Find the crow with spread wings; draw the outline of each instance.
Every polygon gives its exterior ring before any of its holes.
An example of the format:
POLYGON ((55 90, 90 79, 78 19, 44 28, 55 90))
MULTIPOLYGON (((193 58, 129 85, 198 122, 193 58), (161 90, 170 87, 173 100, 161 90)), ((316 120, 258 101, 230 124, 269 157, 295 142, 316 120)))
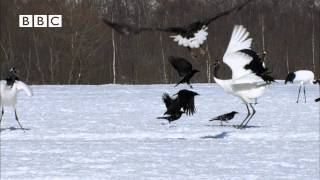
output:
POLYGON ((195 69, 193 69, 192 64, 187 60, 181 57, 177 57, 171 56, 169 58, 170 65, 171 64, 178 73, 181 78, 182 78, 175 86, 175 87, 179 85, 179 84, 186 83, 191 87, 189 88, 193 88, 190 82, 191 78, 197 73, 200 72, 199 70, 195 69))
POLYGON ((159 117, 157 118, 159 119, 165 119, 169 121, 169 123, 176 120, 180 119, 183 113, 186 113, 186 115, 190 116, 194 114, 196 110, 194 103, 194 97, 200 94, 197 93, 192 91, 186 90, 181 90, 173 96, 177 95, 177 97, 175 98, 170 97, 168 93, 164 93, 162 98, 167 110, 164 114, 169 116, 159 117))

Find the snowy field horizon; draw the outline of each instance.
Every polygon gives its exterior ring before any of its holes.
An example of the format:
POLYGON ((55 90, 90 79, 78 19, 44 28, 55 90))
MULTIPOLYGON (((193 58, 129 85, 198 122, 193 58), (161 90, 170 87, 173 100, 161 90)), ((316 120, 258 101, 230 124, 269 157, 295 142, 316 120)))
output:
POLYGON ((205 83, 193 84, 193 90, 201 95, 195 97, 195 104, 197 111, 193 116, 183 116, 178 120, 171 123, 156 118, 163 115, 165 108, 161 98, 163 93, 167 92, 172 95, 182 89, 187 89, 187 85, 181 85, 175 88, 170 84, 136 85, 36 85, 32 86, 34 97, 26 97, 23 91, 19 95, 18 112, 21 124, 27 129, 24 133, 19 127, 14 118, 14 113, 10 108, 6 108, 1 125, 1 169, 0 179, 137 179, 227 179, 302 179, 315 180, 320 178, 319 171, 320 164, 319 135, 319 112, 320 104, 313 101, 319 97, 319 85, 306 85, 307 103, 305 103, 301 93, 300 103, 296 103, 299 84, 284 85, 282 80, 268 88, 255 107, 257 112, 246 129, 236 129, 231 126, 241 123, 247 112, 245 106, 240 99, 224 92, 216 83, 205 83), (240 112, 225 126, 219 126, 221 122, 208 122, 211 118, 232 111, 240 112))

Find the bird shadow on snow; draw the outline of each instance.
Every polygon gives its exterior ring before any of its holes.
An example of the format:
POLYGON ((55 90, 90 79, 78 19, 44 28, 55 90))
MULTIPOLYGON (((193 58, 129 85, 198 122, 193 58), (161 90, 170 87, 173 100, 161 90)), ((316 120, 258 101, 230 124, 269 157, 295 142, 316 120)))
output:
POLYGON ((19 128, 13 127, 9 127, 7 128, 0 128, 0 132, 8 130, 13 131, 20 130, 27 131, 31 129, 27 128, 19 128))
POLYGON ((221 133, 220 133, 216 135, 210 135, 199 137, 202 139, 222 139, 228 136, 229 132, 223 132, 221 133))

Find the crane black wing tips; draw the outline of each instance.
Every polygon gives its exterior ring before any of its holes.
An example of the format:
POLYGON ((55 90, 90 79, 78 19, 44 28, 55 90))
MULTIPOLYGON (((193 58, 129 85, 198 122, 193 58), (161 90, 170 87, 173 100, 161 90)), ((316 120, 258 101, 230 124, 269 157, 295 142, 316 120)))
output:
POLYGON ((318 98, 314 100, 316 101, 314 102, 319 102, 320 100, 320 98, 318 98))

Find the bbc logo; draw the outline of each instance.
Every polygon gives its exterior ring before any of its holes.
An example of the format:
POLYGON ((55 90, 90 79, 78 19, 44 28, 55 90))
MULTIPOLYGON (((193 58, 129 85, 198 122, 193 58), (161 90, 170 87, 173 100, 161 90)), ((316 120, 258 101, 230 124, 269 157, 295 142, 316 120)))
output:
POLYGON ((62 15, 19 15, 19 27, 62 27, 62 15))

